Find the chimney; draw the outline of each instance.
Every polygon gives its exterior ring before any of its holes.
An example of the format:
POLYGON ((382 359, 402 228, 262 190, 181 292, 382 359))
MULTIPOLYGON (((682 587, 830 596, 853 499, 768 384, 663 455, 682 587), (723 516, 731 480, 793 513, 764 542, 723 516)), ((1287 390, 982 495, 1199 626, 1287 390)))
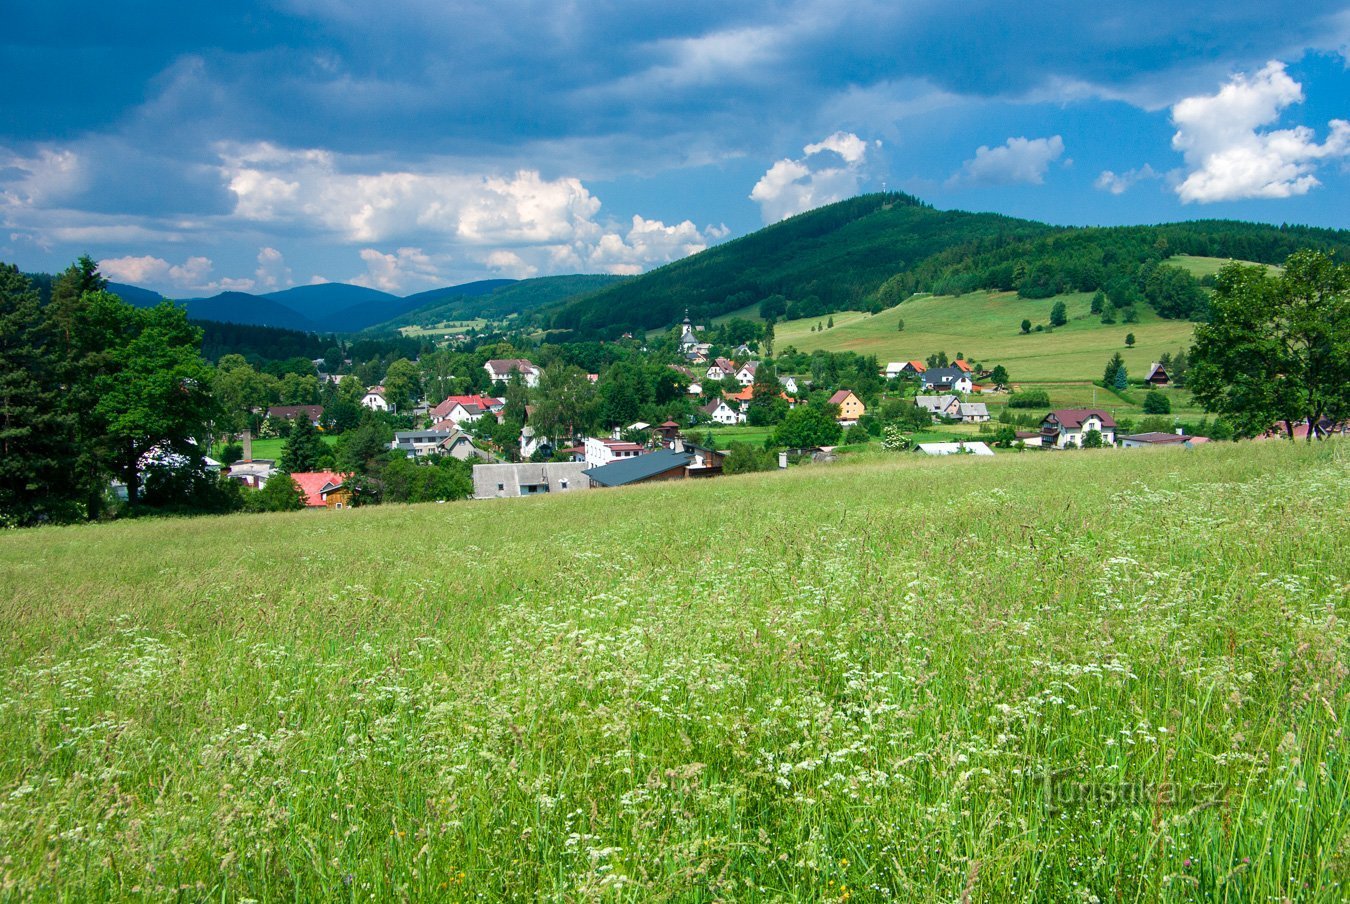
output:
POLYGON ((682 439, 678 436, 673 438, 671 447, 673 452, 680 453, 684 453, 684 444, 682 439))
POLYGON ((252 441, 251 430, 246 428, 243 432, 242 437, 242 460, 248 461, 252 460, 252 441))

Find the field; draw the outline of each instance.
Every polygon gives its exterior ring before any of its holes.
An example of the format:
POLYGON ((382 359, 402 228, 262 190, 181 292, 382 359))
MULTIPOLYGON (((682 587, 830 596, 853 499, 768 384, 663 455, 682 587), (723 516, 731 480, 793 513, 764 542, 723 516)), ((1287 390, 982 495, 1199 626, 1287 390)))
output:
MULTIPOLYGON (((282 437, 255 438, 251 442, 252 456, 256 459, 280 460, 286 439, 282 437)), ((320 440, 331 447, 335 445, 338 437, 330 435, 321 435, 320 440)), ((211 450, 214 456, 219 457, 223 448, 223 444, 219 444, 211 450)))
POLYGON ((1350 864, 1350 695, 1345 684, 1350 651, 1350 447, 1275 442, 1169 450, 1083 452, 933 460, 910 454, 734 478, 495 502, 137 522, 0 534, 0 898, 39 900, 462 900, 1345 901, 1350 864))
MULTIPOLYGON (((1231 261, 1223 258, 1181 255, 1176 255, 1167 259, 1165 263, 1183 268, 1197 278, 1214 275, 1231 261)), ((1264 265, 1274 273, 1281 272, 1283 268, 1275 265, 1264 265)), ((1241 261, 1246 265, 1255 265, 1249 261, 1241 261)))
POLYGON ((942 350, 952 357, 958 353, 987 365, 1003 364, 1015 381, 1077 381, 1099 379, 1109 357, 1119 350, 1131 374, 1142 378, 1151 361, 1190 345, 1194 324, 1159 318, 1151 309, 1140 308, 1140 323, 1105 325, 1090 311, 1091 293, 1079 293, 1038 300, 1021 299, 1014 293, 974 293, 962 296, 920 296, 875 315, 857 312, 834 313, 834 327, 811 333, 811 326, 828 323, 828 317, 783 322, 775 328, 776 350, 794 346, 800 350, 852 351, 865 355, 876 355, 880 363, 925 358, 942 350), (1066 302, 1069 324, 1051 331, 1023 335, 1020 330, 1021 319, 1048 325, 1051 308, 1058 300, 1066 302), (1127 349, 1124 339, 1129 332, 1136 336, 1136 346, 1127 349), (897 331, 898 320, 905 321, 905 331, 897 331))
POLYGON ((429 336, 436 338, 441 338, 447 335, 463 332, 473 329, 482 329, 488 324, 489 320, 481 319, 445 321, 432 326, 404 326, 399 328, 398 332, 405 336, 415 338, 429 336))

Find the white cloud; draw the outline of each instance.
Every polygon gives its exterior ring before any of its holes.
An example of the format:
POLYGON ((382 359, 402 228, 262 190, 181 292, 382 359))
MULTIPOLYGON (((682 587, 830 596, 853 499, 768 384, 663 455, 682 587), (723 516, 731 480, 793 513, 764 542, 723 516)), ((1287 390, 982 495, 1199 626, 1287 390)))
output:
POLYGON ((750 199, 758 203, 765 223, 772 223, 813 208, 838 201, 857 194, 864 176, 868 144, 856 135, 848 132, 836 132, 819 142, 805 145, 803 159, 780 159, 770 167, 751 190, 750 199))
POLYGON ((360 251, 360 257, 366 264, 367 272, 350 279, 350 283, 396 294, 418 291, 443 283, 436 263, 420 248, 404 247, 391 254, 383 253, 373 248, 365 248, 360 251))
POLYGON ((127 256, 119 258, 103 259, 98 262, 99 270, 104 276, 113 281, 136 284, 159 281, 167 278, 171 265, 161 258, 150 256, 127 256))
POLYGON ((993 148, 982 146, 976 149, 975 157, 964 162, 961 169, 947 180, 947 185, 997 185, 1017 183, 1042 185, 1049 165, 1064 153, 1064 144, 1061 136, 1055 135, 1048 138, 1028 139, 1024 137, 1009 137, 1004 145, 993 148))
POLYGON ((1319 161, 1350 155, 1350 121, 1331 120, 1329 137, 1319 145, 1313 130, 1305 126, 1260 132, 1258 128, 1276 123, 1285 107, 1304 101, 1303 88, 1288 75, 1282 62, 1272 61, 1253 76, 1238 73, 1214 95, 1187 97, 1172 107, 1172 121, 1178 127, 1171 144, 1182 153, 1190 171, 1175 190, 1182 201, 1203 203, 1248 198, 1283 198, 1303 194, 1320 184, 1314 173, 1319 161))
POLYGON ((270 291, 285 288, 293 285, 292 272, 285 264, 284 257, 280 251, 271 247, 264 247, 259 249, 257 257, 258 266, 255 271, 256 283, 259 287, 270 291))
MULTIPOLYGON (((423 287, 419 283, 440 281, 452 248, 494 271, 520 278, 545 273, 592 271, 637 272, 705 248, 709 241, 688 221, 673 226, 636 216, 628 227, 597 222, 601 204, 578 178, 547 179, 531 169, 507 175, 462 173, 444 169, 362 172, 362 161, 346 160, 321 150, 288 150, 264 143, 221 148, 222 175, 235 198, 234 219, 253 224, 288 224, 314 227, 367 246, 360 253, 368 268, 358 282, 391 292, 423 287), (369 244, 407 241, 395 254, 383 253, 369 244)), ((258 280, 264 286, 273 275, 280 285, 283 272, 265 267, 260 254, 258 280)), ((834 154, 859 153, 841 136, 832 136, 834 154)))
POLYGON ((1106 191, 1114 195, 1122 194, 1140 181, 1159 179, 1162 175, 1157 173, 1150 165, 1146 164, 1141 167, 1129 170, 1120 174, 1110 170, 1103 170, 1094 183, 1094 187, 1100 190, 1106 191))
POLYGON ((30 156, 21 155, 0 147, 0 207, 43 207, 66 199, 88 185, 87 172, 79 156, 71 150, 45 148, 30 156))

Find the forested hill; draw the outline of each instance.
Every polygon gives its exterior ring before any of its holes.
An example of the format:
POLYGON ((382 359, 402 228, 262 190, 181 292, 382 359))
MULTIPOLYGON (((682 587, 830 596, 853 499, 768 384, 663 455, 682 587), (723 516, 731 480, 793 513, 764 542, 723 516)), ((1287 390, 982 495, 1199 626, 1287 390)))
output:
POLYGON ((964 244, 982 251, 1050 234, 1056 227, 989 213, 940 212, 905 194, 887 193, 860 196, 804 213, 552 310, 548 322, 554 329, 573 330, 585 335, 612 335, 670 325, 683 317, 686 308, 701 323, 775 295, 804 303, 811 313, 862 307, 885 280, 947 249, 964 244))
POLYGON ((1211 220, 1152 226, 1101 228, 1060 227, 993 214, 935 210, 911 196, 891 193, 866 195, 810 211, 599 292, 545 310, 545 325, 587 336, 610 336, 673 325, 688 311, 700 323, 769 300, 769 307, 791 318, 815 316, 844 309, 882 310, 918 291, 952 294, 977 288, 1015 289, 1028 297, 1047 297, 1061 291, 1092 291, 1135 277, 1140 265, 1178 253, 1280 263, 1296 248, 1308 247, 1350 256, 1350 231, 1211 220))

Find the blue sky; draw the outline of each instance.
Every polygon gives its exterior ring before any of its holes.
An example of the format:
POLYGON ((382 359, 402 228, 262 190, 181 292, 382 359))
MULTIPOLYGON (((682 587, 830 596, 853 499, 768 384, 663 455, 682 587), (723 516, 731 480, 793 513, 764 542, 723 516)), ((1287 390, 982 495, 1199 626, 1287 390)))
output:
POLYGON ((1350 3, 1307 0, 1292 17, 1268 2, 1121 3, 1102 13, 1091 4, 792 0, 693 2, 350 0, 201 4, 137 0, 118 4, 48 0, 8 11, 0 63, 0 258, 30 270, 56 270, 87 252, 113 277, 184 298, 229 289, 263 292, 320 281, 356 282, 400 294, 477 279, 577 272, 641 272, 807 208, 883 187, 911 192, 940 208, 988 210, 1065 224, 1118 224, 1224 217, 1350 228, 1350 3))

